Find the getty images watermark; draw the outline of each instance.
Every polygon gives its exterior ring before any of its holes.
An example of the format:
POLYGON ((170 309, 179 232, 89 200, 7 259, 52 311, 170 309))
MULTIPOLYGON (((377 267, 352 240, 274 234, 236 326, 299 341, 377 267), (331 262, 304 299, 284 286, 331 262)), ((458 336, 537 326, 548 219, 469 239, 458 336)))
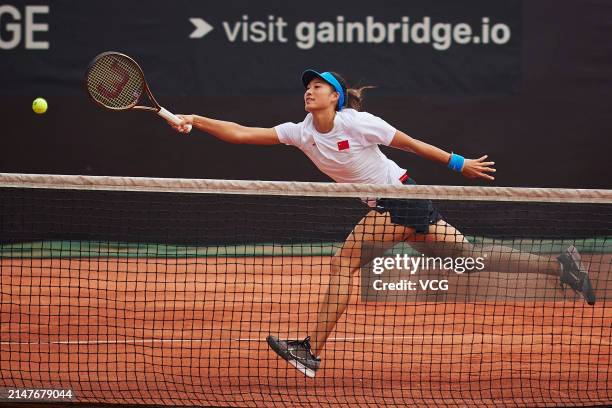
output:
MULTIPOLYGON (((451 303, 491 301, 555 301, 575 298, 574 291, 560 283, 558 274, 550 273, 550 262, 556 254, 555 248, 537 255, 519 255, 518 249, 493 243, 485 245, 463 243, 431 242, 394 243, 368 242, 362 246, 360 277, 360 294, 362 302, 389 302, 410 303, 436 302, 451 303)), ((590 275, 592 280, 601 282, 602 272, 598 271, 592 256, 584 255, 583 267, 588 269, 590 264, 594 273, 590 275)), ((609 297, 609 292, 599 286, 598 298, 609 297)))
POLYGON ((363 301, 407 301, 464 299, 468 292, 469 283, 467 277, 472 272, 482 272, 485 268, 486 256, 429 256, 408 250, 402 253, 387 254, 384 248, 373 245, 362 250, 361 287, 361 295, 363 301))
MULTIPOLYGON (((484 257, 471 258, 473 257, 428 257, 422 254, 419 256, 410 256, 407 254, 396 254, 395 256, 375 257, 372 262, 371 270, 373 274, 378 275, 391 271, 404 271, 414 276, 418 271, 452 271, 458 274, 463 274, 464 272, 481 271, 485 268, 484 257)), ((387 282, 382 279, 375 279, 372 284, 373 290, 448 290, 448 279, 417 279, 419 280, 404 279, 394 282, 387 282)))
MULTIPOLYGON (((483 257, 474 258, 470 257, 430 257, 422 254, 419 256, 410 256, 407 254, 397 254, 393 256, 377 257, 372 260, 372 273, 379 275, 391 271, 404 271, 414 276, 419 270, 424 271, 452 271, 459 274, 466 272, 481 271, 485 268, 483 257)), ((376 279, 371 285, 376 290, 448 290, 448 279, 419 279, 416 281, 409 279, 402 279, 397 282, 386 282, 382 279, 376 279)))

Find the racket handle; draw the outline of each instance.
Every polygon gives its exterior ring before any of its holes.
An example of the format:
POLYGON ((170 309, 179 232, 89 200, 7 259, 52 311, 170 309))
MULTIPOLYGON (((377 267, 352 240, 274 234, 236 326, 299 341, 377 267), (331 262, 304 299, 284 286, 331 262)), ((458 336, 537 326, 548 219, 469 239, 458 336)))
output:
MULTIPOLYGON (((157 112, 159 116, 160 116, 166 120, 178 125, 181 123, 181 119, 175 115, 164 108, 160 107, 159 111, 157 112)), ((188 132, 190 132, 192 128, 192 125, 188 125, 187 128, 188 128, 188 132)))

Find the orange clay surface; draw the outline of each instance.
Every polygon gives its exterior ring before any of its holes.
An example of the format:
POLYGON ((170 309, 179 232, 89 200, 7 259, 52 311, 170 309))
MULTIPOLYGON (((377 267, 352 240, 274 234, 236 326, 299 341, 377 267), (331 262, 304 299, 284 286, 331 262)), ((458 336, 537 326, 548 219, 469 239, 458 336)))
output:
MULTIPOLYGON (((323 364, 315 379, 307 379, 268 349, 265 339, 268 334, 298 339, 314 328, 318 303, 329 278, 329 257, 247 257, 239 258, 127 259, 0 259, 0 387, 72 389, 78 402, 251 406, 381 406, 388 405, 515 406, 588 405, 612 403, 611 345, 612 304, 602 299, 592 308, 569 293, 566 300, 490 300, 475 302, 362 302, 356 277, 353 298, 322 353, 323 364)), ((610 266, 608 255, 597 263, 610 266)), ((600 275, 599 286, 610 283, 600 275)), ((494 284, 507 282, 507 274, 494 284)))

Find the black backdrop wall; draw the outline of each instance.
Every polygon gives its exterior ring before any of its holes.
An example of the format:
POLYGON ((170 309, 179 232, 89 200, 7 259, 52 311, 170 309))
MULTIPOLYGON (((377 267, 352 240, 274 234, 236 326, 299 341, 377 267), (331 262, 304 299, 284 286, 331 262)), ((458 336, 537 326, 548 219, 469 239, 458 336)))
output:
MULTIPOLYGON (((488 153, 498 164, 496 185, 598 188, 612 188, 610 151, 612 130, 612 42, 612 3, 608 1, 407 1, 312 1, 296 10, 294 3, 277 1, 175 1, 170 8, 167 1, 33 1, 0 3, 0 114, 2 118, 0 172, 16 172, 205 178, 328 181, 296 148, 282 146, 264 147, 227 145, 201 133, 177 135, 159 119, 145 113, 115 113, 102 111, 88 101, 81 84, 86 65, 97 53, 111 49, 125 52, 139 60, 155 93, 166 107, 177 112, 197 113, 254 126, 272 126, 285 121, 299 122, 304 117, 300 72, 306 68, 337 70, 354 82, 379 85, 368 97, 367 109, 409 134, 440 147, 473 157, 488 153), (49 111, 40 117, 30 111, 31 100, 42 95, 49 101, 49 111), (204 35, 208 24, 213 30, 204 35)), ((385 152, 411 173, 421 184, 472 184, 443 167, 410 154, 385 148, 385 152)))

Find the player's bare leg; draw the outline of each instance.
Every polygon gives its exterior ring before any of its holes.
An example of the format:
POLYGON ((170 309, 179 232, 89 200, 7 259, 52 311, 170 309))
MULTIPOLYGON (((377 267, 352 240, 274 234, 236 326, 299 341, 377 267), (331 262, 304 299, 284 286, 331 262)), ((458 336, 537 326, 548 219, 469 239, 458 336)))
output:
POLYGON ((315 326, 311 333, 313 337, 312 342, 312 349, 315 355, 319 354, 322 350, 326 341, 348 304, 353 291, 353 276, 358 273, 363 262, 370 261, 362 259, 362 250, 364 243, 388 243, 392 245, 402 241, 406 236, 415 234, 413 229, 392 224, 388 214, 380 214, 372 211, 358 223, 336 255, 332 258, 330 276, 327 290, 320 303, 315 326))
POLYGON ((380 214, 372 211, 359 222, 336 255, 332 259, 330 277, 326 292, 321 300, 314 329, 309 331, 312 335, 301 341, 285 341, 272 336, 268 336, 268 342, 273 350, 308 376, 313 377, 320 364, 320 360, 317 356, 321 353, 327 340, 347 306, 353 291, 353 277, 360 269, 361 265, 369 260, 362 259, 363 243, 368 242, 396 243, 403 240, 427 256, 462 257, 482 257, 486 259, 486 269, 504 272, 544 274, 560 277, 561 283, 571 286, 577 293, 581 293, 589 304, 594 304, 595 296, 587 274, 582 270, 578 253, 572 246, 557 258, 540 256, 499 245, 473 245, 454 227, 442 220, 430 226, 427 234, 417 234, 413 229, 392 224, 388 213, 380 214))
POLYGON ((268 336, 267 341, 270 347, 280 356, 306 375, 313 378, 321 362, 316 356, 321 352, 326 341, 348 304, 353 288, 352 278, 359 269, 362 263, 361 252, 363 243, 368 241, 399 242, 407 235, 413 233, 412 229, 392 224, 388 215, 371 211, 355 227, 341 248, 332 259, 331 264, 330 278, 325 295, 320 303, 315 326, 310 332, 313 336, 312 341, 310 336, 303 340, 282 340, 272 336, 268 336))
POLYGON ((460 232, 446 222, 441 220, 435 225, 430 226, 430 233, 425 236, 417 234, 411 236, 407 239, 412 247, 429 256, 444 256, 481 258, 485 259, 485 270, 512 273, 544 274, 559 277, 561 284, 570 286, 576 293, 583 297, 589 305, 593 305, 596 300, 595 294, 586 269, 582 263, 577 249, 573 246, 569 246, 557 257, 535 255, 506 246, 481 244, 474 245, 469 243, 460 232))

